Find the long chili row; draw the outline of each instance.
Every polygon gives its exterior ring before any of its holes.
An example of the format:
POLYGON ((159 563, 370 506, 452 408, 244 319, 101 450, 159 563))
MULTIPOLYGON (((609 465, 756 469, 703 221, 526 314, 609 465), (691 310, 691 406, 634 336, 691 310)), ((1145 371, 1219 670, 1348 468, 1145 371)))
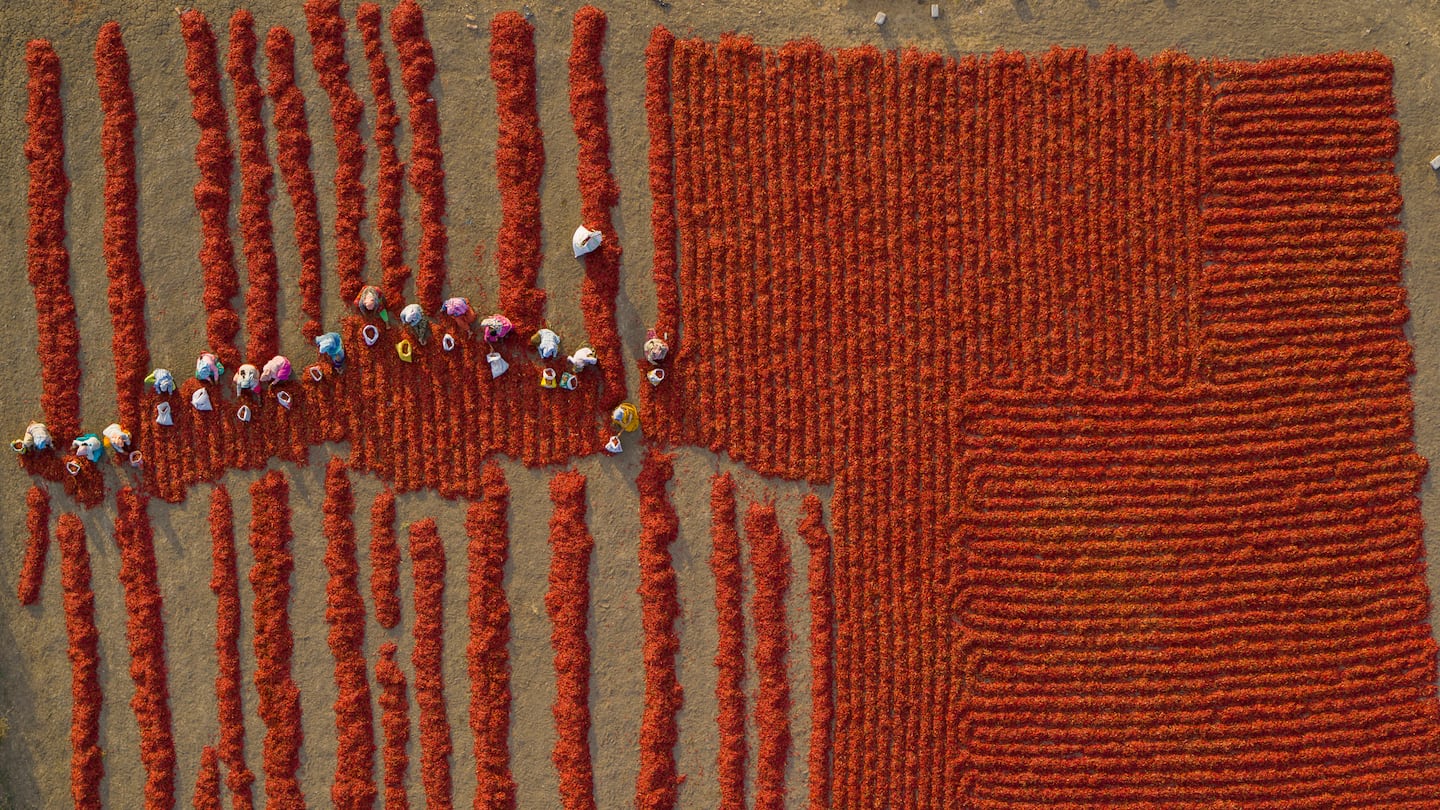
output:
POLYGON ((742 810, 745 806, 745 777, 748 749, 745 732, 745 639, 740 539, 738 532, 734 480, 728 473, 713 477, 711 499, 712 524, 711 529, 712 551, 709 564, 715 577, 718 642, 715 664, 718 671, 716 690, 719 733, 717 768, 721 791, 721 807, 727 810, 742 810))
POLYGON ((278 271, 270 212, 273 172, 269 160, 262 110, 264 94, 255 67, 257 44, 253 14, 241 8, 233 14, 230 21, 227 69, 234 91, 241 172, 241 205, 238 213, 247 273, 247 287, 245 299, 246 335, 246 357, 252 362, 263 363, 279 352, 279 337, 277 320, 278 271))
POLYGON ((807 582, 810 615, 811 695, 811 727, 808 756, 808 777, 809 807, 814 810, 831 807, 830 781, 831 725, 834 716, 833 695, 834 674, 833 669, 833 582, 831 574, 831 540, 824 526, 821 501, 812 494, 805 497, 799 532, 809 551, 807 582))
POLYGON ((579 147, 577 170, 584 226, 603 233, 601 246, 584 256, 585 274, 581 291, 581 307, 590 340, 599 356, 617 360, 600 364, 604 387, 600 405, 607 412, 626 397, 625 371, 616 321, 616 297, 618 293, 621 252, 618 232, 614 229, 611 212, 619 202, 619 188, 611 169, 606 86, 602 58, 607 22, 604 12, 587 4, 575 13, 572 48, 569 60, 570 108, 579 147))
POLYGON ((27 261, 29 282, 35 295, 41 371, 41 405, 47 425, 58 442, 67 441, 80 431, 80 364, 77 360, 80 342, 74 300, 69 283, 69 255, 66 246, 65 203, 70 184, 65 171, 59 59, 49 41, 33 40, 27 44, 28 100, 26 119, 29 130, 25 153, 29 168, 27 261))
POLYGON ((201 130, 194 157, 201 175, 194 188, 195 205, 200 217, 202 243, 199 258, 204 280, 203 301, 206 317, 206 337, 211 349, 225 366, 238 366, 241 357, 235 342, 241 323, 231 303, 240 290, 229 226, 234 157, 228 133, 228 117, 221 94, 216 39, 208 21, 202 13, 192 9, 181 15, 181 28, 187 51, 185 67, 192 103, 192 116, 201 130))
POLYGON ((416 300, 426 312, 434 312, 440 308, 442 289, 445 283, 448 239, 445 225, 446 197, 437 100, 429 89, 437 71, 433 49, 425 32, 423 14, 415 0, 402 0, 392 12, 390 26, 402 69, 402 81, 409 101, 409 119, 412 136, 410 159, 410 181, 420 200, 420 221, 422 232, 416 263, 416 300))
POLYGON ((295 38, 286 28, 274 27, 269 30, 266 40, 268 92, 273 104, 273 124, 277 146, 276 159, 294 211, 294 235, 300 260, 299 285, 302 313, 307 317, 301 332, 309 340, 320 334, 322 273, 321 231, 314 180, 310 167, 312 145, 303 94, 295 83, 295 38))
MULTIPOLYGON (((674 36, 664 26, 655 26, 645 52, 646 84, 645 106, 649 139, 648 160, 648 184, 651 197, 651 231, 654 248, 651 272, 657 303, 653 330, 669 343, 672 355, 678 357, 680 313, 676 238, 677 228, 675 191, 676 147, 672 122, 672 62, 675 46, 674 36)), ((672 359, 668 372, 672 384, 658 387, 642 385, 640 395, 647 417, 663 419, 674 409, 653 400, 675 396, 680 387, 674 376, 675 363, 672 359)), ((659 426, 661 436, 670 433, 666 427, 659 426)))
POLYGON ((334 229, 339 293, 343 302, 352 302, 362 287, 367 248, 360 231, 366 214, 364 181, 365 145, 360 133, 363 105, 350 83, 345 47, 346 26, 338 0, 306 0, 304 8, 311 45, 313 66, 329 99, 332 130, 336 146, 335 192, 337 211, 334 229))
POLYGON ((375 666, 375 679, 381 690, 378 701, 382 713, 384 810, 409 810, 406 782, 409 760, 407 749, 410 736, 407 688, 405 676, 396 663, 397 645, 389 641, 379 648, 380 657, 375 666))
POLYGON ((576 471, 564 471, 553 478, 549 489, 554 508, 550 524, 551 559, 545 604, 552 625, 551 642, 554 653, 556 692, 553 708, 556 736, 552 757, 558 773, 561 805, 566 810, 592 810, 596 807, 589 736, 592 723, 589 704, 591 652, 587 633, 590 595, 589 572, 594 543, 586 523, 586 478, 576 471))
POLYGON ((384 628, 394 628, 400 620, 399 583, 399 571, 400 553, 395 531, 396 509, 394 492, 387 488, 376 495, 371 509, 371 538, 369 553, 371 568, 370 585, 377 621, 384 628))
POLYGON ((372 776, 375 750, 371 699, 364 648, 366 611, 359 587, 359 575, 353 519, 354 501, 344 461, 333 457, 326 469, 324 512, 324 530, 327 542, 325 565, 329 576, 326 587, 326 621, 329 626, 328 640, 335 663, 336 700, 334 706, 337 745, 335 778, 331 790, 331 800, 336 808, 371 808, 377 792, 372 776))
POLYGON ((116 403, 121 425, 138 436, 144 414, 141 390, 151 362, 146 336, 146 293, 141 274, 138 247, 138 225, 135 138, 136 117, 128 57, 117 22, 102 25, 95 49, 96 77, 103 114, 101 146, 105 167, 105 220, 103 240, 108 281, 107 301, 112 323, 112 354, 115 366, 116 403))
POLYGON ((745 533, 755 585, 751 606, 751 619, 756 641, 754 655, 758 684, 754 714, 758 742, 755 803, 756 808, 783 808, 785 804, 785 768, 790 749, 789 692, 786 657, 788 652, 789 629, 785 609, 785 599, 791 577, 789 550, 778 524, 774 506, 769 504, 751 504, 745 515, 745 533))
POLYGON ((509 646, 511 614, 504 587, 505 569, 509 551, 508 510, 511 490, 499 465, 493 462, 483 465, 481 497, 467 510, 468 572, 469 594, 467 604, 470 636, 466 651, 470 683, 469 722, 473 736, 477 789, 474 806, 478 810, 513 810, 516 788, 510 765, 509 742, 511 702, 509 646))
POLYGON ((494 16, 491 26, 491 77, 496 87, 498 132, 496 148, 496 164, 502 216, 496 251, 500 309, 507 314, 521 334, 530 335, 541 325, 546 293, 535 286, 542 257, 539 189, 544 167, 544 148, 540 130, 536 90, 534 27, 518 12, 508 11, 494 16))
POLYGON ((366 2, 359 5, 356 11, 356 24, 361 33, 368 67, 368 75, 375 106, 374 141, 378 161, 376 185, 375 228, 380 241, 381 287, 388 305, 398 307, 403 303, 405 283, 411 271, 404 258, 405 248, 404 224, 401 209, 405 179, 405 167, 399 158, 395 144, 396 132, 400 122, 391 88, 391 79, 382 40, 382 10, 374 3, 366 2))
POLYGON ((641 530, 639 560, 641 581, 640 588, 644 634, 645 701, 640 734, 640 769, 637 777, 636 806, 645 810, 676 807, 680 780, 674 751, 679 739, 678 714, 683 703, 683 690, 678 678, 677 665, 680 643, 675 625, 680 613, 678 587, 670 549, 678 536, 678 516, 666 489, 673 476, 673 458, 651 449, 646 452, 637 482, 641 504, 641 530))
POLYGON ((452 740, 444 695, 443 662, 443 597, 446 562, 444 549, 433 519, 428 518, 411 525, 409 539, 415 584, 414 595, 415 617, 413 629, 415 642, 412 654, 415 697, 419 712, 419 733, 421 752, 421 778, 428 808, 447 808, 452 807, 450 763, 452 740))
POLYGON ((124 591, 127 617, 126 634, 131 659, 130 673, 136 687, 131 703, 139 727, 141 760, 147 773, 144 794, 146 808, 170 808, 174 801, 176 756, 171 724, 162 601, 158 580, 147 497, 126 486, 118 492, 115 537, 120 553, 120 578, 124 591))
POLYGON ((99 676, 98 633, 95 622, 94 597, 91 585, 90 557, 83 524, 74 514, 65 513, 57 519, 57 542, 61 556, 63 600, 69 660, 72 674, 71 777, 71 794, 76 807, 101 807, 100 783, 104 775, 103 753, 98 745, 102 699, 99 676))
POLYGON ((264 791, 267 804, 302 809, 306 804, 296 776, 303 738, 298 688, 290 672, 294 640, 289 620, 290 580, 295 563, 289 546, 293 537, 290 524, 289 483, 280 471, 270 471, 251 486, 252 513, 249 542, 255 558, 248 577, 254 592, 253 618, 255 623, 254 650, 256 661, 255 684, 258 695, 258 711, 266 729, 264 744, 264 791))
POLYGON ((212 572, 209 585, 217 600, 216 639, 215 645, 218 669, 215 683, 219 732, 218 754, 227 769, 226 784, 231 793, 233 810, 249 810, 253 806, 251 786, 255 778, 245 762, 245 735, 240 656, 241 610, 234 530, 233 506, 230 494, 223 485, 217 485, 212 491, 209 515, 212 543, 212 572))

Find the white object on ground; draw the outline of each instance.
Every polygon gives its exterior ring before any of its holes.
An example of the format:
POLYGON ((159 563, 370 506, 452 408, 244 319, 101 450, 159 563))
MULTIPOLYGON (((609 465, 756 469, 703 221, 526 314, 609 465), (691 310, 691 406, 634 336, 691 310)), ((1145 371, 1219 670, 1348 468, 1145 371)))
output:
POLYGON ((878 26, 883 26, 887 20, 887 16, 885 12, 877 12, 873 22, 878 26))
POLYGON ((591 230, 583 225, 577 227, 572 237, 572 247, 574 255, 577 258, 598 249, 604 237, 600 232, 591 230))
POLYGON ((163 426, 169 426, 173 425, 173 421, 170 404, 166 402, 162 402, 156 404, 156 423, 163 426))
POLYGON ((502 375, 508 370, 509 366, 505 359, 497 352, 491 352, 487 354, 486 359, 490 367, 492 379, 497 378, 502 375))
POLYGON ((198 411, 210 411, 214 409, 207 389, 203 388, 197 388, 191 398, 192 406, 198 411))

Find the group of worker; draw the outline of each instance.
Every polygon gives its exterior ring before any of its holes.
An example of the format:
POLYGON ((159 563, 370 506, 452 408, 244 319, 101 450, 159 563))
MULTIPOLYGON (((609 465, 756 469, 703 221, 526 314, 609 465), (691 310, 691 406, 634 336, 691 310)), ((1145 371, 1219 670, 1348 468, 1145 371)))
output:
MULTIPOLYGON (((490 346, 486 358, 493 379, 505 374, 510 365, 498 350, 502 341, 514 332, 513 322, 499 313, 480 319, 465 298, 453 297, 443 302, 442 311, 468 328, 471 338, 480 337, 490 346)), ((288 409, 293 402, 290 393, 274 388, 293 379, 293 368, 289 358, 278 354, 262 365, 242 364, 230 378, 238 397, 273 391, 279 404, 288 409)), ((79 474, 82 462, 99 463, 107 448, 126 457, 135 468, 142 465, 141 453, 133 448, 132 435, 118 424, 111 424, 99 435, 88 433, 73 439, 67 468, 71 474, 79 474)), ((559 374, 548 365, 542 367, 538 384, 545 389, 576 390, 583 371, 599 362, 593 349, 584 345, 565 358, 570 369, 559 374)), ((417 304, 406 305, 398 317, 408 335, 395 346, 399 357, 411 363, 417 346, 427 346, 432 337, 432 321, 417 304)), ((628 402, 617 406, 610 415, 614 433, 603 447, 613 455, 623 451, 620 436, 639 427, 638 410, 628 402)), ((646 376, 651 385, 658 385, 666 378, 662 365, 670 349, 663 338, 650 331, 642 352, 652 367, 646 376)), ((358 294, 354 304, 363 317, 390 324, 390 317, 381 290, 367 285, 358 294)), ((346 355, 339 332, 327 332, 313 339, 319 354, 336 373, 343 371, 346 355)), ((45 424, 33 421, 11 447, 20 454, 53 448, 53 440, 45 424)), ((549 328, 540 328, 529 340, 543 362, 553 360, 561 354, 561 337, 549 328)), ((215 353, 205 352, 197 358, 194 377, 204 383, 219 383, 227 371, 215 353)), ((179 390, 172 371, 157 367, 143 381, 157 394, 170 395, 179 390)), ((191 393, 191 406, 198 411, 214 410, 208 387, 200 386, 191 393)), ((165 427, 175 424, 170 401, 156 402, 155 422, 165 427)), ((376 323, 366 323, 360 332, 367 346, 376 345, 382 333, 376 323)), ((308 377, 317 382, 324 378, 324 368, 318 363, 307 368, 308 377)), ((237 410, 239 420, 249 422, 253 416, 251 408, 244 400, 237 410)), ((445 332, 440 343, 443 350, 450 351, 457 345, 454 335, 445 332)))

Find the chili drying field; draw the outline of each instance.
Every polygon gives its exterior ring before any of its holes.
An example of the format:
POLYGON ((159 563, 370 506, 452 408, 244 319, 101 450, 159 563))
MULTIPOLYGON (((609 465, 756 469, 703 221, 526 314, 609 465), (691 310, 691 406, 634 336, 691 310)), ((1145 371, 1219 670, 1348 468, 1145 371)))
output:
POLYGON ((6 94, 0 125, 0 180, 10 192, 0 250, 10 290, 0 406, 12 431, 43 418, 61 446, 0 471, 1 573, 18 598, 0 600, 0 806, 14 806, 939 807, 1177 805, 1426 807, 1440 789, 1440 706, 1423 515, 1437 519, 1423 460, 1438 448, 1436 239, 1434 36, 1418 11, 1336 3, 1261 12, 1244 4, 946 3, 938 20, 924 3, 529 5, 525 12, 453 3, 265 2, 171 10, 145 4, 9 4, 0 14, 6 94), (514 320, 509 373, 491 380, 485 345, 447 314, 410 363, 393 349, 404 328, 354 314, 364 284, 432 313, 452 294, 514 320), (233 369, 283 352, 295 362, 288 403, 188 378, 201 350, 233 369), (543 389, 528 335, 543 325, 601 357, 573 391, 543 389), (132 432, 144 463, 65 466, 63 445, 114 420, 132 432), (618 457, 603 453, 612 406, 637 402, 643 427, 618 457), (651 387, 639 349, 649 328, 671 341, 664 382, 651 387), (343 372, 315 356, 313 337, 335 330, 348 351, 343 372), (600 251, 572 260, 568 234, 581 223, 605 234, 600 251), (142 383, 155 366, 185 380, 173 394, 142 383))

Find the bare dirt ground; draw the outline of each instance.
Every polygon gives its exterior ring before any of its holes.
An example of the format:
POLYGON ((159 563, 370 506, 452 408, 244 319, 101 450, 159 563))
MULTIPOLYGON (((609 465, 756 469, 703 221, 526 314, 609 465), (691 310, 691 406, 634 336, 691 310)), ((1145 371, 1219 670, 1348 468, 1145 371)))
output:
MULTIPOLYGON (((1166 49, 1243 59, 1338 50, 1380 50, 1394 59, 1402 143, 1397 165, 1404 196, 1418 450, 1428 458, 1440 457, 1440 284, 1433 277, 1440 252, 1440 182, 1426 163, 1440 148, 1440 98, 1435 97, 1440 44, 1433 8, 1400 0, 1313 0, 1285 3, 1219 0, 948 0, 934 21, 925 2, 887 1, 703 0, 616 0, 601 4, 611 20, 606 48, 613 158, 623 197, 615 223, 625 250, 619 324, 627 346, 637 346, 655 310, 650 281, 643 49, 652 26, 663 23, 679 36, 743 32, 768 45, 808 35, 828 46, 920 47, 952 55, 1005 49, 1039 51, 1051 45, 1129 46, 1143 55, 1166 49), (882 28, 872 22, 881 9, 890 17, 882 28)), ((118 19, 129 50, 139 115, 140 249, 147 289, 150 348, 157 363, 184 370, 203 346, 198 221, 190 194, 197 175, 178 17, 162 0, 5 0, 0 18, 0 288, 8 293, 0 328, 0 417, 13 432, 39 411, 34 305, 25 277, 25 41, 39 36, 53 40, 64 69, 71 271, 82 333, 83 405, 87 426, 100 427, 113 417, 112 359, 100 236, 103 217, 99 110, 92 53, 100 24, 118 19)), ((69 807, 69 678, 56 549, 52 549, 40 606, 21 609, 12 596, 23 552, 25 474, 9 463, 0 466, 0 711, 10 728, 0 745, 0 808, 69 807)), ((603 809, 633 804, 642 695, 636 475, 639 459, 634 452, 618 460, 591 458, 576 465, 589 476, 590 527, 598 542, 592 572, 593 715, 597 797, 603 809)), ((471 296, 481 309, 495 300, 494 239, 500 215, 494 175, 495 95, 488 67, 488 18, 509 5, 433 0, 422 3, 441 71, 433 89, 439 103, 449 192, 450 288, 471 296), (483 242, 488 259, 477 265, 471 251, 483 242), (479 17, 480 31, 466 29, 466 14, 479 17)), ((521 808, 556 806, 556 780, 551 763, 553 672, 545 607, 549 469, 527 470, 506 462, 512 488, 512 554, 507 587, 513 611, 512 754, 521 808)), ((179 763, 177 801, 188 807, 201 747, 216 740, 214 631, 206 487, 181 506, 153 505, 179 763)), ((709 476, 732 465, 705 452, 681 452, 673 494, 682 522, 674 552, 682 599, 680 674, 686 697, 679 749, 684 807, 715 807, 714 602, 709 564, 709 476)), ((304 738, 301 780, 312 806, 326 806, 334 762, 333 663, 326 641, 320 515, 325 457, 344 448, 317 448, 307 469, 291 469, 295 535, 294 674, 301 688, 304 738)), ((574 2, 532 2, 540 63, 540 106, 547 156, 543 194, 549 319, 562 334, 580 333, 580 267, 568 257, 568 237, 578 214, 575 137, 568 111, 566 68, 574 2)), ((143 780, 124 633, 125 614, 108 504, 81 514, 89 533, 100 637, 106 806, 138 807, 143 780)), ((417 494, 400 499, 400 523, 436 515, 448 550, 445 684, 455 742, 455 796, 466 804, 474 789, 466 705, 463 505, 417 494)), ((790 599, 794 748, 788 775, 790 807, 803 803, 809 695, 803 545, 793 531, 804 486, 766 481, 741 471, 741 500, 777 496, 798 574, 790 599)), ((281 24, 298 35, 299 84, 307 97, 322 222, 332 224, 334 153, 326 100, 311 69, 300 0, 200 3, 222 40, 231 11, 248 6, 262 31, 281 24)), ((279 192, 272 208, 282 273, 282 350, 297 357, 311 356, 301 336, 289 199, 279 192)), ((247 535, 250 473, 226 481, 236 499, 244 626, 242 664, 247 682, 253 673, 247 535)), ((367 651, 395 639, 408 663, 409 563, 401 570, 407 623, 393 632, 368 626, 367 651)), ((1440 560, 1440 503, 1425 480, 1428 558, 1440 560)), ((258 776, 262 733, 251 688, 246 691, 248 759, 258 776)), ((375 480, 356 478, 357 524, 363 553, 375 480)), ((356 91, 370 103, 360 42, 352 26, 348 52, 356 91)), ((331 322, 341 311, 327 274, 326 313, 331 322)), ((418 767, 411 765, 411 796, 419 802, 418 767)), ((1440 585, 1433 563, 1427 576, 1433 593, 1440 585)), ((335 255, 326 232, 327 273, 335 255)), ((57 488, 56 512, 68 508, 57 488)), ((413 229, 414 197, 405 209, 413 229)))

